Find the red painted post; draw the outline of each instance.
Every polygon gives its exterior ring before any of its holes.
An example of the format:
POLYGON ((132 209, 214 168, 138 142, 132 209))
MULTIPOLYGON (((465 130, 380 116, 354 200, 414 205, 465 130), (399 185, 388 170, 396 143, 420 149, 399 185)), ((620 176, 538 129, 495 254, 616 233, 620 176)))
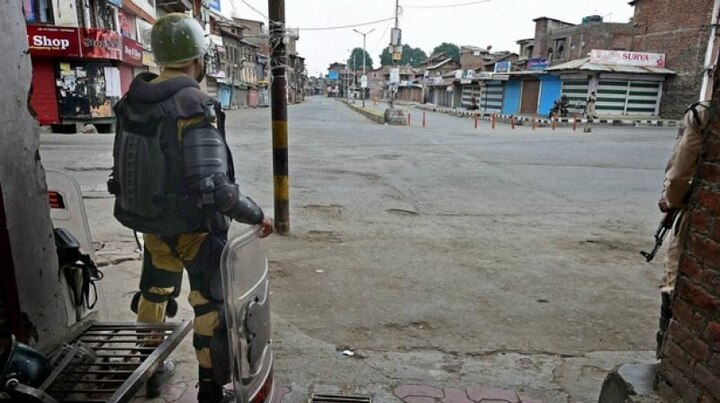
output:
POLYGON ((536 130, 536 122, 537 116, 538 115, 534 114, 532 120, 532 130, 536 130))
POLYGON ((491 115, 492 129, 495 130, 496 126, 496 114, 494 113, 491 115))
POLYGON ((478 113, 474 114, 474 128, 477 129, 478 127, 478 114, 476 114, 478 113))
POLYGON ((572 130, 575 131, 576 131, 577 125, 577 115, 574 115, 573 118, 573 123, 572 130))
POLYGON ((426 127, 426 112, 423 112, 422 126, 423 128, 426 127))
POLYGON ((409 112, 408 115, 407 121, 408 126, 411 126, 411 115, 409 112))
POLYGON ((551 125, 553 132, 556 129, 557 123, 555 114, 552 114, 551 117, 551 125))
POLYGON ((515 128, 514 114, 510 116, 511 124, 511 129, 514 130, 515 128))

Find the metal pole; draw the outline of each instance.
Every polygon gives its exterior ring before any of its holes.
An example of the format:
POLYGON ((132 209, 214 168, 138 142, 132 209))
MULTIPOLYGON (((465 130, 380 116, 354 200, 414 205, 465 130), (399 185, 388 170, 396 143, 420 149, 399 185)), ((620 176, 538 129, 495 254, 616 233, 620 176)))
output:
MULTIPOLYGON (((395 29, 399 28, 399 0, 396 0, 395 13, 395 29)), ((393 90, 394 84, 390 83, 390 90, 391 94, 390 99, 390 108, 393 109, 394 107, 394 101, 395 93, 393 90)), ((391 51, 391 55, 394 55, 394 50, 392 42, 390 46, 391 51)), ((398 65, 398 61, 393 60, 393 64, 397 69, 398 65)))
POLYGON ((271 111, 272 121, 273 156, 275 230, 282 234, 287 234, 290 230, 289 207, 289 181, 288 148, 287 97, 286 65, 286 46, 284 41, 285 29, 285 0, 268 0, 271 56, 272 87, 271 85, 272 103, 271 111))
MULTIPOLYGON (((355 32, 363 36, 363 76, 366 76, 366 54, 367 56, 366 47, 366 36, 376 30, 374 28, 369 31, 364 33, 356 29, 353 29, 355 32)), ((362 88, 362 86, 361 85, 362 97, 362 106, 364 109, 365 105, 365 89, 367 88, 362 88)))

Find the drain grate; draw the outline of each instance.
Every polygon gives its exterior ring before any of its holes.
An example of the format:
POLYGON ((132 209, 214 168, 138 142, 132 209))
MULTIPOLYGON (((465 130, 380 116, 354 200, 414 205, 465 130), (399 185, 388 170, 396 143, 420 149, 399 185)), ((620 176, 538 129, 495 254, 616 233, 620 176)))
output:
POLYGON ((372 399, 371 397, 356 395, 342 395, 320 394, 313 394, 310 399, 308 403, 372 403, 372 399))

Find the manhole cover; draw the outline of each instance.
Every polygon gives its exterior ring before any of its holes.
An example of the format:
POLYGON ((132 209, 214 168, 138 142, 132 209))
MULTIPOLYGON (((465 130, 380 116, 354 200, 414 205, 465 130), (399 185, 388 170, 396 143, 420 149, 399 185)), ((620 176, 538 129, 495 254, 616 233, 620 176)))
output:
POLYGON ((370 397, 357 395, 341 395, 319 394, 313 394, 310 399, 308 403, 372 403, 372 399, 370 397))

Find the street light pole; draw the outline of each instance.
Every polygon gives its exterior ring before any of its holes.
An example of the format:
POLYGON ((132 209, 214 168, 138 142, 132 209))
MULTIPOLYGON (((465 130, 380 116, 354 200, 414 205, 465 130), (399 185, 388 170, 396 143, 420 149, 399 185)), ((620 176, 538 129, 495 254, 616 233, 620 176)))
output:
MULTIPOLYGON (((363 36, 363 56, 362 54, 363 60, 363 77, 366 77, 366 54, 367 56, 366 47, 366 36, 376 30, 374 28, 369 31, 364 33, 356 29, 353 29, 355 32, 363 36)), ((367 89, 363 87, 362 90, 362 106, 364 109, 365 105, 365 89, 367 89)))

